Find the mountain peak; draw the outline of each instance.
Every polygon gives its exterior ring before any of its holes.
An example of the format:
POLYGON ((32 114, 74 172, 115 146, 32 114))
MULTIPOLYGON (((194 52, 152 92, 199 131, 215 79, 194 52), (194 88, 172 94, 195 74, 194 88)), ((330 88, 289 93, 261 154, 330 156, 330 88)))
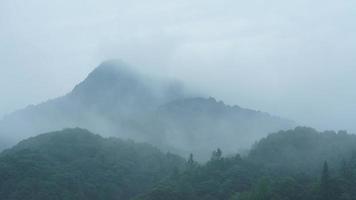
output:
POLYGON ((121 60, 108 60, 103 62, 90 73, 88 77, 89 77, 92 75, 96 75, 102 73, 114 74, 127 73, 131 74, 135 72, 132 71, 132 67, 128 64, 121 60))
POLYGON ((120 60, 109 60, 103 62, 91 72, 88 76, 83 82, 84 83, 93 82, 96 84, 100 84, 104 82, 110 83, 113 84, 118 81, 120 80, 122 81, 126 81, 130 80, 131 81, 140 77, 133 71, 131 66, 120 60))
POLYGON ((100 96, 115 95, 125 95, 122 93, 130 93, 130 91, 140 90, 141 93, 145 89, 145 84, 142 83, 143 79, 140 75, 132 70, 131 66, 120 60, 109 60, 102 63, 89 74, 85 80, 80 83, 73 89, 72 94, 87 97, 89 94, 91 97, 99 95, 100 96))

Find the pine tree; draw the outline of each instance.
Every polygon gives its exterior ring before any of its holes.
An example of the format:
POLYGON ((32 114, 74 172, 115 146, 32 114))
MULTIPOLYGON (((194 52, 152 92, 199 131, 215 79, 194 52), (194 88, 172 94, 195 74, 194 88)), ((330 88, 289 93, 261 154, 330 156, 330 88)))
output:
POLYGON ((196 165, 195 164, 194 158, 192 152, 189 156, 189 158, 187 162, 188 168, 192 168, 196 165))
POLYGON ((345 159, 343 159, 341 165, 340 172, 341 176, 344 180, 348 180, 352 179, 352 172, 350 168, 349 163, 346 162, 345 159))
POLYGON ((220 160, 222 157, 222 152, 220 148, 218 148, 215 152, 214 150, 211 158, 211 160, 215 161, 213 160, 220 160))
POLYGON ((321 178, 320 187, 320 196, 322 200, 328 200, 333 198, 331 198, 330 189, 330 183, 329 170, 327 161, 325 161, 323 167, 321 178))

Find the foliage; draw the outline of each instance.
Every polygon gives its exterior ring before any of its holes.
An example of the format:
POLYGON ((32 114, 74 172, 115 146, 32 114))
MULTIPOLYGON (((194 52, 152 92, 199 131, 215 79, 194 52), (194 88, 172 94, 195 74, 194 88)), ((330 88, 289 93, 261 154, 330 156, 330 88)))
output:
POLYGON ((111 138, 106 139, 81 129, 68 129, 63 131, 46 134, 23 141, 11 149, 0 154, 0 198, 6 200, 28 199, 33 200, 52 199, 56 200, 85 199, 92 200, 111 199, 158 200, 309 200, 356 200, 356 155, 355 151, 356 143, 356 136, 341 132, 325 132, 321 133, 309 128, 299 127, 293 130, 283 131, 272 134, 256 144, 248 155, 242 158, 240 155, 224 156, 222 150, 218 149, 212 153, 211 159, 204 164, 195 161, 192 153, 186 161, 178 156, 171 154, 164 154, 152 146, 111 138))
POLYGON ((298 200, 326 200, 330 199, 337 200, 346 200, 356 199, 356 156, 354 152, 356 145, 356 136, 341 132, 337 133, 329 132, 320 133, 310 128, 299 127, 293 130, 280 132, 272 134, 255 145, 248 156, 242 158, 238 155, 231 157, 223 157, 220 149, 213 152, 211 160, 204 165, 200 165, 193 168, 189 168, 184 172, 162 184, 158 185, 148 193, 137 198, 143 200, 154 199, 165 193, 165 200, 175 199, 194 200, 298 200))
POLYGON ((172 154, 163 154, 158 149, 146 144, 138 144, 131 141, 125 141, 113 138, 105 139, 97 135, 92 134, 85 130, 79 129, 68 129, 63 131, 45 134, 23 141, 13 148, 2 153, 0 157, 0 197, 4 200, 15 200, 68 199, 79 200, 104 199, 108 200, 113 199, 128 199, 138 194, 146 191, 165 177, 170 176, 175 170, 183 168, 184 160, 179 157, 172 154))

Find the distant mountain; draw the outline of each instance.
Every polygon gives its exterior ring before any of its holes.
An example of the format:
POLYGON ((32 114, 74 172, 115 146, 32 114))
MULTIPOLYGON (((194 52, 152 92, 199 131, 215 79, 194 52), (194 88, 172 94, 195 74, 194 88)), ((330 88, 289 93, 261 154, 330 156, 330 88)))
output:
POLYGON ((103 138, 99 135, 95 135, 83 129, 67 129, 65 130, 44 134, 22 141, 17 145, 10 149, 5 151, 0 154, 0 195, 2 200, 46 200, 51 199, 55 200, 66 199, 86 200, 111 199, 129 199, 151 188, 161 180, 170 176, 185 166, 185 160, 173 154, 165 154, 155 148, 147 144, 135 143, 131 141, 125 141, 114 138, 103 138))
POLYGON ((203 159, 208 159, 208 152, 220 146, 227 152, 233 153, 240 149, 248 148, 253 142, 269 133, 284 129, 292 128, 296 125, 291 121, 272 116, 268 114, 235 106, 229 106, 212 98, 194 98, 194 94, 185 89, 178 82, 156 80, 133 71, 129 65, 119 61, 108 61, 103 63, 88 75, 86 79, 75 87, 70 93, 62 97, 34 106, 30 106, 7 116, 0 122, 0 139, 10 145, 20 140, 37 134, 70 127, 81 127, 108 136, 118 136, 122 138, 130 138, 138 141, 151 143, 165 150, 180 153, 185 156, 192 152, 203 159))
POLYGON ((107 61, 98 66, 95 70, 91 72, 85 80, 77 85, 71 92, 64 96, 40 104, 35 106, 29 106, 4 117, 0 122, 0 136, 3 141, 7 141, 11 145, 27 137, 33 136, 37 134, 70 127, 83 127, 95 132, 99 132, 104 135, 111 135, 120 136, 124 138, 133 138, 138 139, 143 133, 136 133, 129 125, 135 121, 139 121, 147 118, 148 113, 153 112, 158 106, 162 104, 178 98, 184 98, 183 90, 180 84, 176 82, 158 81, 151 79, 131 70, 130 66, 120 61, 107 61))
POLYGON ((89 74, 89 75, 84 81, 77 85, 67 97, 69 99, 83 105, 85 109, 91 108, 93 111, 114 117, 121 116, 126 117, 151 111, 161 104, 171 100, 184 97, 183 90, 177 82, 165 82, 156 80, 133 71, 129 65, 119 61, 106 61, 89 74))
POLYGON ((221 148, 228 153, 235 153, 240 150, 247 150, 256 141, 274 131, 288 129, 294 126, 293 122, 261 112, 234 106, 225 105, 222 101, 218 102, 213 98, 187 98, 173 101, 159 107, 156 114, 160 120, 158 121, 164 125, 163 132, 166 139, 163 143, 181 150, 185 150, 185 156, 190 152, 195 152, 204 160, 209 159, 211 152, 217 148, 221 148))

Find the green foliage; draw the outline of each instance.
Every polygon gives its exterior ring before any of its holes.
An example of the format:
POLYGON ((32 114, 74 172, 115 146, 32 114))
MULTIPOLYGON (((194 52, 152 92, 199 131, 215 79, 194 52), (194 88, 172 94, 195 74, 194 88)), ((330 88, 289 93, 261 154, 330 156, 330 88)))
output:
POLYGON ((112 138, 106 139, 81 129, 68 129, 63 131, 46 134, 26 140, 22 142, 13 148, 4 152, 0 156, 0 196, 2 200, 16 200, 67 199, 84 200, 104 199, 108 200, 113 199, 128 199, 136 195, 146 191, 163 179, 169 176, 177 169, 182 169, 185 161, 179 157, 172 154, 163 154, 157 149, 145 144, 138 144, 131 141, 124 141, 112 138))
POLYGON ((238 155, 231 157, 222 157, 221 154, 222 154, 221 150, 218 150, 213 153, 211 160, 204 165, 199 165, 193 168, 188 168, 183 172, 179 174, 179 176, 169 180, 163 184, 163 186, 169 185, 171 187, 163 187, 160 184, 149 193, 139 198, 140 199, 155 199, 151 196, 154 195, 159 196, 159 193, 167 194, 171 194, 173 195, 164 199, 168 200, 177 198, 177 195, 172 194, 180 194, 182 198, 179 199, 194 200, 198 200, 203 199, 210 200, 214 199, 218 200, 223 199, 228 199, 235 193, 241 191, 245 191, 251 188, 254 179, 256 179, 262 174, 257 166, 252 163, 246 162, 238 155))
POLYGON ((356 200, 356 155, 355 151, 356 141, 355 136, 342 132, 338 133, 328 132, 320 133, 312 129, 299 127, 293 130, 272 134, 255 145, 250 154, 245 157, 239 155, 231 156, 224 156, 220 148, 213 152, 209 161, 204 164, 197 163, 191 153, 187 161, 173 154, 163 154, 158 149, 146 144, 138 144, 131 141, 123 141, 115 138, 105 139, 81 129, 70 129, 43 135, 23 141, 15 147, 0 154, 0 199, 9 200, 25 199, 31 200, 54 199, 63 200, 80 199, 97 200, 123 199, 146 200, 302 200, 356 200))
POLYGON ((238 155, 234 157, 223 157, 220 149, 214 151, 210 161, 203 165, 188 169, 176 177, 158 185, 147 194, 140 196, 140 200, 154 199, 164 193, 166 200, 176 199, 187 200, 209 200, 213 199, 220 200, 330 200, 347 200, 356 199, 356 154, 352 153, 356 146, 356 136, 350 135, 343 132, 338 133, 330 132, 320 133, 312 129, 300 127, 293 130, 279 132, 271 135, 257 143, 247 157, 242 158, 238 155), (325 163, 323 159, 330 159, 325 163), (329 162, 333 167, 329 168, 329 162))
POLYGON ((333 165, 340 165, 343 159, 349 159, 354 151, 356 151, 356 135, 346 134, 343 130, 338 133, 332 131, 318 132, 314 129, 303 127, 297 127, 295 130, 281 131, 277 133, 271 134, 254 145, 249 155, 249 159, 259 163, 272 171, 287 174, 299 172, 300 173, 308 173, 311 175, 315 175, 319 173, 320 169, 320 163, 322 163, 326 160, 333 165))
POLYGON ((331 192, 330 183, 329 171, 328 164, 325 160, 322 172, 320 187, 320 193, 321 199, 326 200, 327 200, 331 199, 331 195, 332 196, 330 192, 331 192))

